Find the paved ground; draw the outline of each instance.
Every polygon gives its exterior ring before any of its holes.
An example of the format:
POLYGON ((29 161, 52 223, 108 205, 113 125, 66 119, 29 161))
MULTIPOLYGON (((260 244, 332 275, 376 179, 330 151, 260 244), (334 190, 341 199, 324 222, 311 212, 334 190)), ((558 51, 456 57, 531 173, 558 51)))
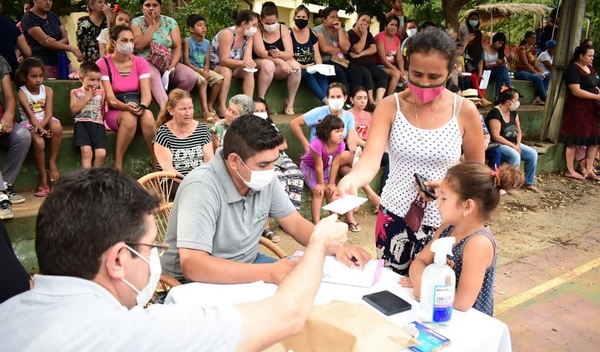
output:
POLYGON ((600 246, 600 227, 569 243, 556 245, 514 262, 499 267, 496 280, 496 293, 495 316, 507 324, 510 331, 514 351, 600 351, 600 255, 598 250, 600 246))

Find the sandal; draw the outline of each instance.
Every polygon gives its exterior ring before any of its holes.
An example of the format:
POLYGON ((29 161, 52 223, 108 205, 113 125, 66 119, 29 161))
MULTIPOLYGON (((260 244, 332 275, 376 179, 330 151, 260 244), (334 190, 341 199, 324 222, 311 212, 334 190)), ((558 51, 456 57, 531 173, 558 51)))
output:
POLYGON ((34 194, 34 196, 39 197, 46 197, 50 193, 50 189, 45 189, 41 187, 38 187, 37 191, 34 194))
POLYGON ((276 243, 280 242, 280 238, 274 231, 269 228, 267 228, 263 230, 262 236, 270 240, 271 242, 276 243))
POLYGON ((361 230, 360 224, 358 223, 348 223, 349 229, 352 232, 360 232, 361 230))

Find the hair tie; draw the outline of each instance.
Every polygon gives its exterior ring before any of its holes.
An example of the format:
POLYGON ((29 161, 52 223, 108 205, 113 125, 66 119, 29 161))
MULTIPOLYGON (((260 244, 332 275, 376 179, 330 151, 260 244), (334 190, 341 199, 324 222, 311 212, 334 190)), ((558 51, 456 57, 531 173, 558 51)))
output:
POLYGON ((511 88, 509 87, 504 85, 504 86, 501 87, 500 92, 501 93, 505 92, 507 90, 511 88))
POLYGON ((493 179, 494 188, 495 187, 500 187, 500 174, 497 165, 494 166, 496 167, 492 170, 491 171, 491 175, 493 179))
POLYGON ((119 4, 116 4, 114 8, 113 9, 113 13, 118 13, 120 11, 121 7, 119 4))

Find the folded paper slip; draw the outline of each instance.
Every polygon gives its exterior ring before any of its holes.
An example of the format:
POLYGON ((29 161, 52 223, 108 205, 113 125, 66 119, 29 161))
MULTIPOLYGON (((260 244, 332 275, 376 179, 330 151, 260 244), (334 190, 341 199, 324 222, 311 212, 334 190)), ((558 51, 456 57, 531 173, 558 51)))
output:
POLYGON ((333 65, 325 64, 318 64, 310 66, 306 69, 309 74, 313 74, 317 72, 323 75, 328 76, 334 76, 335 74, 335 69, 333 65))
POLYGON ((301 333, 273 346, 265 351, 272 352, 288 351, 305 352, 315 352, 319 351, 338 352, 402 351, 417 343, 407 332, 384 317, 365 304, 334 301, 329 304, 314 307, 301 333))
POLYGON ((366 202, 367 198, 350 195, 346 195, 342 198, 340 198, 324 206, 322 209, 338 214, 342 215, 366 202))

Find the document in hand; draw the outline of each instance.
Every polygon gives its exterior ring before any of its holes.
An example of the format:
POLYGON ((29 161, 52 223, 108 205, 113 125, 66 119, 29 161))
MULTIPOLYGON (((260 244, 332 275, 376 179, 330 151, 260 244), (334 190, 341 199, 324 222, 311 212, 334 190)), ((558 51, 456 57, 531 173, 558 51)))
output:
POLYGON ((346 195, 342 198, 340 198, 324 206, 322 209, 338 214, 342 215, 364 203, 367 199, 367 198, 350 195, 346 195))
POLYGON ((348 267, 344 264, 338 261, 335 256, 327 256, 325 259, 322 282, 364 287, 371 287, 379 280, 383 266, 383 260, 371 260, 366 263, 364 268, 362 269, 357 266, 352 267, 348 267))
POLYGON ((482 80, 481 78, 479 89, 485 90, 487 87, 488 86, 491 74, 491 70, 485 70, 483 71, 482 80))
POLYGON ((334 76, 335 74, 335 69, 333 65, 325 64, 317 64, 310 66, 306 69, 309 74, 313 74, 317 72, 325 76, 334 76))

